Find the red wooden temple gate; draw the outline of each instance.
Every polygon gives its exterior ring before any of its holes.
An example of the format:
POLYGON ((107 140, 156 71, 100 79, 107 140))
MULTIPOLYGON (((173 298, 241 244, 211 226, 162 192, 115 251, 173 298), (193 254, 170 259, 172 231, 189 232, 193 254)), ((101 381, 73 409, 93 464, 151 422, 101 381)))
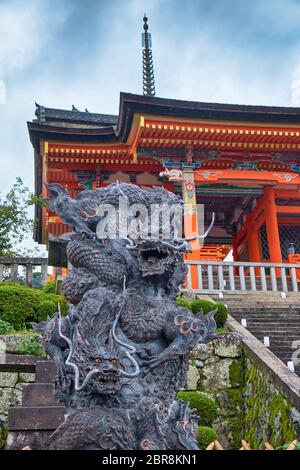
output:
MULTIPOLYGON (((206 229, 214 212, 216 217, 214 226, 202 247, 195 241, 189 259, 222 261, 232 248, 234 261, 246 261, 279 263, 288 261, 289 251, 294 254, 294 260, 299 260, 300 248, 300 109, 290 108, 212 104, 173 100, 121 93, 119 116, 113 116, 86 112, 61 110, 37 106, 36 119, 28 124, 30 137, 35 153, 35 170, 36 194, 47 194, 43 182, 57 182, 67 186, 72 196, 86 187, 99 188, 117 180, 147 186, 162 186, 182 196, 191 209, 185 220, 186 235, 189 235, 188 220, 198 223, 196 210, 192 209, 196 203, 204 205, 204 222, 206 229)), ((34 238, 40 243, 51 245, 60 234, 67 230, 56 215, 47 210, 36 207, 37 229, 34 238)))

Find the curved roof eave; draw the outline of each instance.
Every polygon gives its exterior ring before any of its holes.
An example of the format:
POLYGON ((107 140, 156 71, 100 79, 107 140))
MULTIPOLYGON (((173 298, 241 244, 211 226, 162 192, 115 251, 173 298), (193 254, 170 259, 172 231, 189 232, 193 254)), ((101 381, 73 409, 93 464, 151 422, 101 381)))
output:
POLYGON ((134 114, 157 115, 182 118, 229 121, 252 122, 287 125, 290 124, 296 124, 300 125, 300 108, 292 107, 265 106, 209 103, 179 100, 147 96, 121 92, 120 94, 118 122, 116 126, 112 126, 100 128, 61 127, 35 122, 27 122, 31 141, 35 147, 37 141, 41 138, 47 140, 76 141, 102 143, 122 143, 126 142, 130 132, 134 114))

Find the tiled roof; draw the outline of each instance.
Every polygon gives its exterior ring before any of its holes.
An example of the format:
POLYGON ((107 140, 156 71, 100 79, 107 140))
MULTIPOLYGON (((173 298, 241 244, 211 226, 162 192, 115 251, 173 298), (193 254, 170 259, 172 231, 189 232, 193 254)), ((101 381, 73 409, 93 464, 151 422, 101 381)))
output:
POLYGON ((35 114, 39 122, 44 123, 51 121, 80 123, 91 124, 112 125, 116 125, 118 121, 118 116, 105 114, 93 113, 87 111, 79 111, 74 106, 72 110, 67 110, 52 108, 48 108, 40 105, 36 103, 36 109, 35 114))

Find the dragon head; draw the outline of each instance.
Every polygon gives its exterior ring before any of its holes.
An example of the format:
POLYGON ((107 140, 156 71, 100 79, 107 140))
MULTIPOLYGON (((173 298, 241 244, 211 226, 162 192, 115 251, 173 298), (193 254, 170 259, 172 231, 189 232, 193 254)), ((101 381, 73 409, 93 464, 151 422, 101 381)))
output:
POLYGON ((46 187, 49 193, 49 197, 46 200, 51 210, 55 211, 56 212, 59 208, 63 208, 66 201, 70 199, 70 196, 68 190, 64 187, 57 183, 45 183, 45 187, 46 187))
POLYGON ((163 240, 153 240, 149 239, 147 240, 139 240, 136 244, 127 247, 135 258, 136 256, 138 268, 144 278, 145 277, 156 275, 162 275, 173 270, 183 252, 189 251, 189 246, 163 240))
POLYGON ((120 360, 116 353, 108 348, 105 348, 101 346, 95 347, 83 346, 79 350, 74 352, 72 360, 77 364, 82 377, 87 376, 92 370, 93 372, 86 386, 88 391, 104 394, 114 394, 119 391, 122 385, 121 374, 120 370, 121 368, 120 360))

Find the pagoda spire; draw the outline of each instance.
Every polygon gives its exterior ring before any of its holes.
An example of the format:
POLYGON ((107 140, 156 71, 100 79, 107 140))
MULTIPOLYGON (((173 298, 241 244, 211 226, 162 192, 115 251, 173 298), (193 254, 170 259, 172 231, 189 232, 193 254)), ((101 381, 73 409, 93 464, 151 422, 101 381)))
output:
POLYGON ((143 24, 144 33, 142 33, 142 45, 143 51, 142 49, 143 61, 143 95, 151 96, 155 96, 156 93, 155 88, 154 70, 153 63, 151 34, 148 31, 148 19, 145 12, 143 19, 144 25, 143 24))

